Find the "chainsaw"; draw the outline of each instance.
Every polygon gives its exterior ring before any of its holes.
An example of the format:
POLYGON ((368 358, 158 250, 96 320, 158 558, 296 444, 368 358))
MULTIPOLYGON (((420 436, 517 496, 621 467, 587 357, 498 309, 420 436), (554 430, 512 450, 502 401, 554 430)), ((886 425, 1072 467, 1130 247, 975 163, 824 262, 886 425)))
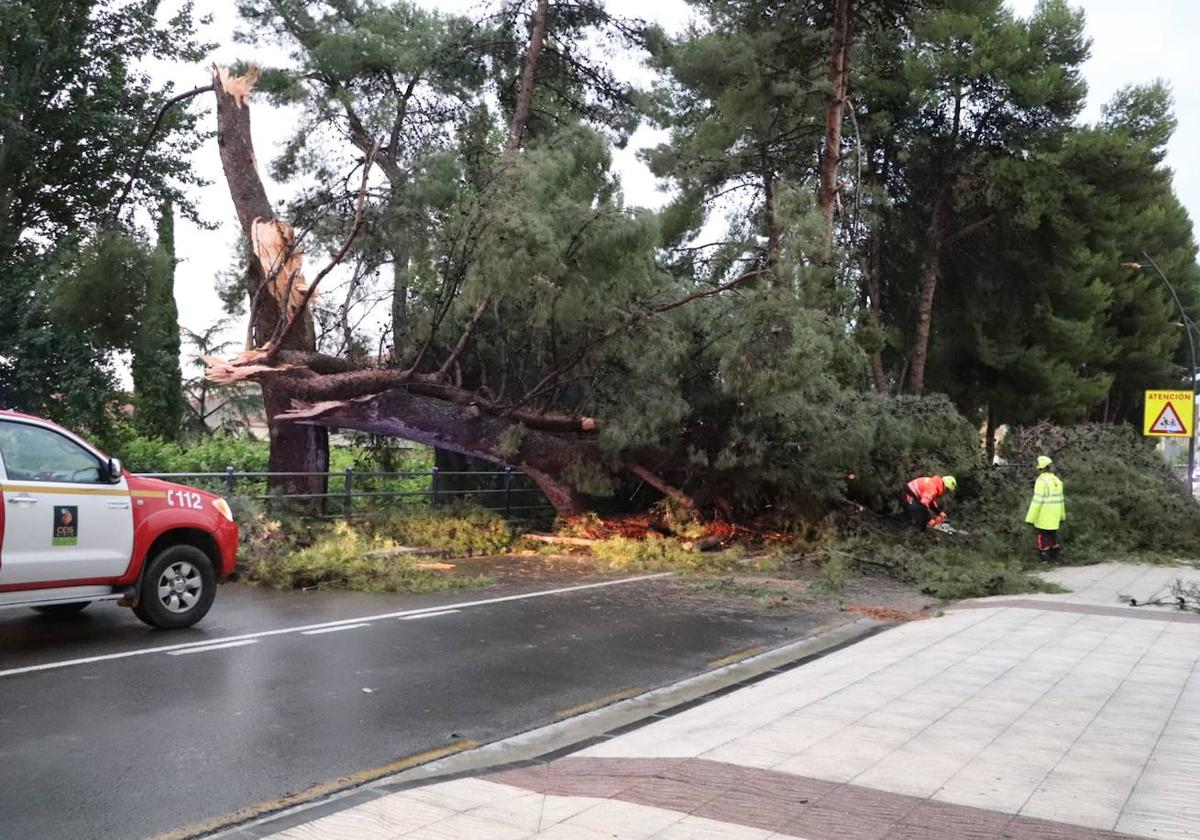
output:
POLYGON ((962 536, 968 536, 970 535, 968 531, 957 529, 944 522, 932 527, 931 525, 931 529, 947 534, 962 536))
POLYGON ((963 530, 957 529, 949 525, 946 521, 947 517, 944 512, 939 514, 929 528, 949 535, 969 536, 968 532, 963 530))

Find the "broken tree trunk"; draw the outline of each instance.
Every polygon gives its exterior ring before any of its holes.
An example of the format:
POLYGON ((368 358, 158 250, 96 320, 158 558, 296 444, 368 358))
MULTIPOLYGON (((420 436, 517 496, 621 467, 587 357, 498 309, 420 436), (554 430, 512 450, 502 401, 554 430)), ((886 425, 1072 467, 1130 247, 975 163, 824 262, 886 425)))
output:
POLYGON ((415 393, 402 386, 362 398, 312 405, 299 403, 276 419, 310 426, 351 429, 378 435, 393 436, 520 469, 532 479, 560 515, 573 515, 583 512, 582 497, 563 476, 572 462, 600 461, 599 452, 592 436, 585 433, 552 432, 528 427, 513 418, 482 413, 476 405, 453 402, 433 396, 415 393))
MULTIPOLYGON (((225 173, 242 226, 254 248, 247 267, 252 300, 252 343, 261 347, 230 361, 206 357, 208 378, 217 382, 254 381, 263 385, 272 428, 272 468, 277 470, 276 445, 284 439, 310 442, 279 449, 283 456, 295 459, 319 450, 322 458, 288 463, 286 470, 325 470, 327 462, 327 428, 343 428, 402 438, 447 451, 523 470, 561 515, 582 513, 583 499, 566 476, 582 471, 606 471, 612 454, 600 451, 595 418, 557 412, 544 398, 557 382, 592 351, 648 317, 724 292, 768 271, 757 268, 714 288, 697 291, 631 315, 553 369, 520 399, 506 400, 483 389, 472 390, 455 377, 458 362, 487 303, 480 304, 452 347, 439 360, 426 356, 431 340, 402 366, 366 367, 351 360, 317 354, 309 305, 312 289, 305 290, 300 258, 290 227, 273 215, 256 168, 245 100, 253 85, 253 76, 235 77, 219 70, 214 82, 218 100, 218 136, 225 173)), ((511 126, 508 154, 515 154, 530 112, 534 77, 546 30, 547 0, 538 0, 516 113, 511 126)), ((362 221, 368 170, 381 145, 364 136, 354 142, 367 153, 354 227, 331 263, 313 277, 313 287, 346 253, 362 221)), ((669 496, 688 498, 657 476, 632 461, 625 467, 669 496)), ((670 453, 643 453, 662 465, 671 462, 670 453)))
MULTIPOLYGON (((251 333, 256 344, 267 344, 290 313, 299 320, 282 342, 282 349, 315 352, 315 333, 312 316, 306 307, 300 312, 298 297, 305 291, 299 265, 301 258, 289 225, 275 216, 258 173, 252 140, 248 99, 259 74, 253 65, 245 77, 232 76, 225 68, 214 68, 214 89, 217 105, 217 138, 224 173, 242 230, 251 247, 247 263, 247 284, 250 300, 251 333)), ((326 472, 328 468, 328 432, 324 427, 290 424, 277 418, 289 409, 291 399, 284 384, 267 378, 261 384, 270 437, 268 469, 273 472, 326 472)), ((294 476, 272 481, 270 490, 291 493, 326 493, 326 476, 294 476)))

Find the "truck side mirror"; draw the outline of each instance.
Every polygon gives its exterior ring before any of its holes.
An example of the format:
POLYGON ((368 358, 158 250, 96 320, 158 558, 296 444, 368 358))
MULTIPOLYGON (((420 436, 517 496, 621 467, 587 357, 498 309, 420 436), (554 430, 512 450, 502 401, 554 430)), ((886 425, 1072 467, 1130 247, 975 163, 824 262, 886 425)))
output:
POLYGON ((123 474, 123 467, 119 459, 110 457, 106 466, 106 477, 109 483, 119 483, 123 474))

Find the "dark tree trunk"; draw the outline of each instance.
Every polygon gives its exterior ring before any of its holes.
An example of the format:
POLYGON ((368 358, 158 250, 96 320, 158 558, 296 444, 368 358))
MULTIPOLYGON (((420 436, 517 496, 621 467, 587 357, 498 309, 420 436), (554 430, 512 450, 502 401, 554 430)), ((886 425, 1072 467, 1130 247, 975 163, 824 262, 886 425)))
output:
MULTIPOLYGON (((439 488, 438 503, 449 504, 471 498, 473 493, 503 489, 503 476, 480 474, 496 472, 497 464, 448 449, 438 448, 435 452, 435 465, 439 472, 438 484, 439 488)), ((489 493, 479 498, 484 506, 495 500, 495 496, 489 493)))
POLYGON ((931 330, 934 297, 939 276, 941 251, 949 235, 956 177, 954 166, 957 157, 962 114, 963 95, 961 90, 956 90, 949 138, 941 162, 942 177, 936 193, 926 236, 926 258, 921 277, 917 317, 909 369, 908 392, 918 396, 923 395, 929 341, 931 330))
POLYGON ((600 453, 592 438, 525 428, 519 435, 520 444, 513 453, 504 444, 511 446, 515 420, 482 414, 477 408, 411 392, 404 388, 395 388, 364 399, 297 409, 285 416, 297 424, 314 424, 325 427, 353 429, 373 434, 399 437, 495 464, 520 469, 539 487, 560 515, 578 514, 583 511, 582 498, 562 476, 572 461, 600 461, 600 453))
POLYGON ((548 10, 548 0, 535 0, 529 44, 524 58, 521 81, 505 146, 506 153, 513 154, 521 145, 522 139, 532 108, 532 101, 538 64, 544 43, 548 10))
POLYGON ((952 190, 950 182, 944 182, 939 189, 926 238, 926 259, 920 279, 918 306, 911 356, 907 389, 909 393, 919 396, 923 394, 932 320, 934 298, 940 270, 940 253, 945 242, 951 208, 952 190))
POLYGON ((817 199, 818 209, 823 219, 824 229, 821 249, 817 256, 817 262, 828 262, 833 253, 834 212, 838 188, 838 174, 842 141, 842 127, 845 113, 850 65, 850 52, 853 41, 852 0, 832 0, 834 6, 833 27, 828 72, 829 93, 825 113, 825 132, 820 164, 820 182, 817 199))
MULTIPOLYGON (((877 333, 882 329, 881 306, 882 268, 882 258, 881 254, 882 244, 880 231, 877 222, 870 236, 867 270, 865 274, 867 297, 867 322, 869 327, 877 333)), ((878 393, 889 394, 890 388, 883 363, 882 350, 874 350, 869 355, 870 366, 875 387, 878 393)))
POLYGON ((766 250, 766 267, 770 275, 771 283, 776 287, 781 286, 783 281, 779 269, 779 264, 783 233, 783 226, 779 216, 777 179, 764 158, 763 184, 765 203, 765 222, 767 243, 766 250))
MULTIPOLYGON (((276 218, 257 170, 252 140, 249 107, 225 90, 215 74, 213 87, 217 102, 218 144, 225 176, 242 229, 249 240, 254 219, 270 220, 276 218)), ((325 472, 328 468, 328 432, 324 428, 282 423, 275 418, 291 406, 285 384, 267 380, 261 384, 270 437, 268 469, 273 472, 325 472)), ((267 282, 264 267, 252 251, 248 258, 248 287, 252 308, 252 333, 264 344, 275 330, 283 313, 276 299, 264 286, 267 282)), ((302 319, 288 335, 283 345, 284 350, 315 351, 315 333, 311 313, 306 309, 297 316, 302 319)), ((327 480, 323 475, 272 481, 271 491, 310 493, 326 493, 327 480)))

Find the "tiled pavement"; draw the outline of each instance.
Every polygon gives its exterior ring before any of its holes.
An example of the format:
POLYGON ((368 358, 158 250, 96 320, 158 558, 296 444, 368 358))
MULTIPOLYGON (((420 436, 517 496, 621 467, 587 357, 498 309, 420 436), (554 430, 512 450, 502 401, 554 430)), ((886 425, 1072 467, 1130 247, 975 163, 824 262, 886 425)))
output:
POLYGON ((1144 599, 1176 577, 1200 581, 1196 570, 1108 565, 1055 572, 1073 594, 993 600, 906 625, 556 761, 394 793, 274 835, 278 838, 575 838, 807 838, 813 840, 964 838, 1200 838, 1200 620, 1165 621, 1178 614, 1119 605, 1118 593, 1144 599))
MULTIPOLYGON (((1117 596, 1133 598, 1142 603, 1160 598, 1169 599, 1172 582, 1179 580, 1200 584, 1200 572, 1193 568, 1112 563, 1088 566, 1060 568, 1042 575, 1046 579, 1067 588, 1070 592, 1058 594, 1039 594, 1016 596, 1012 598, 1052 601, 1077 605, 1114 606, 1122 603, 1117 596)), ((1150 609, 1171 609, 1151 606, 1150 609)), ((1004 599, 985 599, 992 602, 1004 599)))

